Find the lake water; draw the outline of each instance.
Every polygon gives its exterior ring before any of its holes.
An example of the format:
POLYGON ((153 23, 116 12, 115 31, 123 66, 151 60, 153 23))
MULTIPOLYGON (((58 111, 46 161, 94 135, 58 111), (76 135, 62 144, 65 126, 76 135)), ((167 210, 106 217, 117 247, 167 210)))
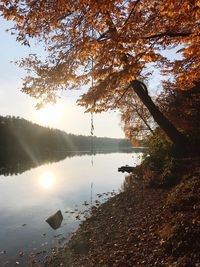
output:
MULTIPOLYGON (((78 211, 84 211, 91 204, 98 203, 98 198, 97 194, 109 192, 118 192, 122 186, 125 175, 118 172, 118 167, 126 164, 133 166, 140 163, 142 153, 138 151, 130 153, 111 153, 91 155, 76 155, 68 157, 61 161, 55 163, 47 164, 25 171, 21 174, 9 175, 0 175, 0 266, 28 266, 29 262, 34 259, 38 260, 43 258, 65 242, 70 236, 72 232, 76 230, 80 222, 77 218, 78 211), (55 230, 51 228, 46 219, 60 209, 63 216, 61 227, 55 230)), ((104 194, 100 201, 105 201, 109 194, 104 194)))

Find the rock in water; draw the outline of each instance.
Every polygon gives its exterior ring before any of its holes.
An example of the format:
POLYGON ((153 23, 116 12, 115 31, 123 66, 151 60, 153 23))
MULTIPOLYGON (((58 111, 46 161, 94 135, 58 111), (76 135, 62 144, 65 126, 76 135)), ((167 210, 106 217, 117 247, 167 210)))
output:
POLYGON ((46 222, 55 230, 58 229, 61 225, 63 218, 63 216, 60 210, 59 209, 56 213, 51 216, 47 218, 46 222))

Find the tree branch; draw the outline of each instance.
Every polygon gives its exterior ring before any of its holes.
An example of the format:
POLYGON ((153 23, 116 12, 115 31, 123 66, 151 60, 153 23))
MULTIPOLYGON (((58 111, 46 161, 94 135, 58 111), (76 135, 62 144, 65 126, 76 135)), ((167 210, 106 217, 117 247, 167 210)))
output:
POLYGON ((100 41, 100 40, 108 38, 110 33, 117 32, 117 30, 115 24, 113 22, 109 12, 107 10, 106 15, 109 21, 107 24, 108 26, 108 30, 103 33, 99 36, 97 40, 100 41))
POLYGON ((57 20, 59 21, 63 20, 69 16, 73 14, 73 11, 72 13, 69 9, 64 16, 63 14, 63 16, 58 18, 57 20))
POLYGON ((188 37, 193 33, 191 32, 163 32, 165 33, 161 33, 148 36, 144 37, 144 39, 148 39, 159 38, 167 36, 168 37, 188 37))
POLYGON ((136 109, 136 113, 137 113, 139 117, 143 122, 151 133, 154 135, 154 132, 150 126, 146 119, 145 120, 142 114, 141 114, 137 108, 136 109))
POLYGON ((124 92, 123 93, 120 97, 115 103, 116 104, 118 104, 125 95, 130 87, 132 86, 130 85, 128 85, 125 89, 124 87, 124 92))
POLYGON ((124 28, 124 27, 127 23, 130 18, 134 12, 137 4, 138 4, 140 0, 137 0, 134 5, 131 11, 130 12, 129 16, 127 18, 124 23, 124 24, 122 28, 124 28))

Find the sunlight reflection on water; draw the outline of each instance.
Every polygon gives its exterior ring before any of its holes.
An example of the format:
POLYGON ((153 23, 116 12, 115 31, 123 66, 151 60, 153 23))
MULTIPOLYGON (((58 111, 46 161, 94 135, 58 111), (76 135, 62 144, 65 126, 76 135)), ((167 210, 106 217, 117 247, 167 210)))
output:
POLYGON ((52 172, 47 171, 43 173, 39 176, 39 186, 45 189, 53 189, 54 186, 56 181, 55 176, 52 172))

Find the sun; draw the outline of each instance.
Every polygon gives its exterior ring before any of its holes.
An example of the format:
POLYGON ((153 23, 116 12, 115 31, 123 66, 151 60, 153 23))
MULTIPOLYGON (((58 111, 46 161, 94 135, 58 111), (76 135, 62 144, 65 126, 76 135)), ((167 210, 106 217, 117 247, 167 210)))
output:
POLYGON ((63 112, 63 105, 61 103, 57 103, 53 105, 51 104, 47 104, 42 108, 36 111, 36 116, 39 123, 43 124, 50 125, 56 122, 60 119, 61 119, 63 112))
POLYGON ((45 189, 49 189, 53 188, 53 187, 55 183, 55 177, 52 172, 47 172, 49 171, 45 172, 39 176, 39 186, 45 189))

